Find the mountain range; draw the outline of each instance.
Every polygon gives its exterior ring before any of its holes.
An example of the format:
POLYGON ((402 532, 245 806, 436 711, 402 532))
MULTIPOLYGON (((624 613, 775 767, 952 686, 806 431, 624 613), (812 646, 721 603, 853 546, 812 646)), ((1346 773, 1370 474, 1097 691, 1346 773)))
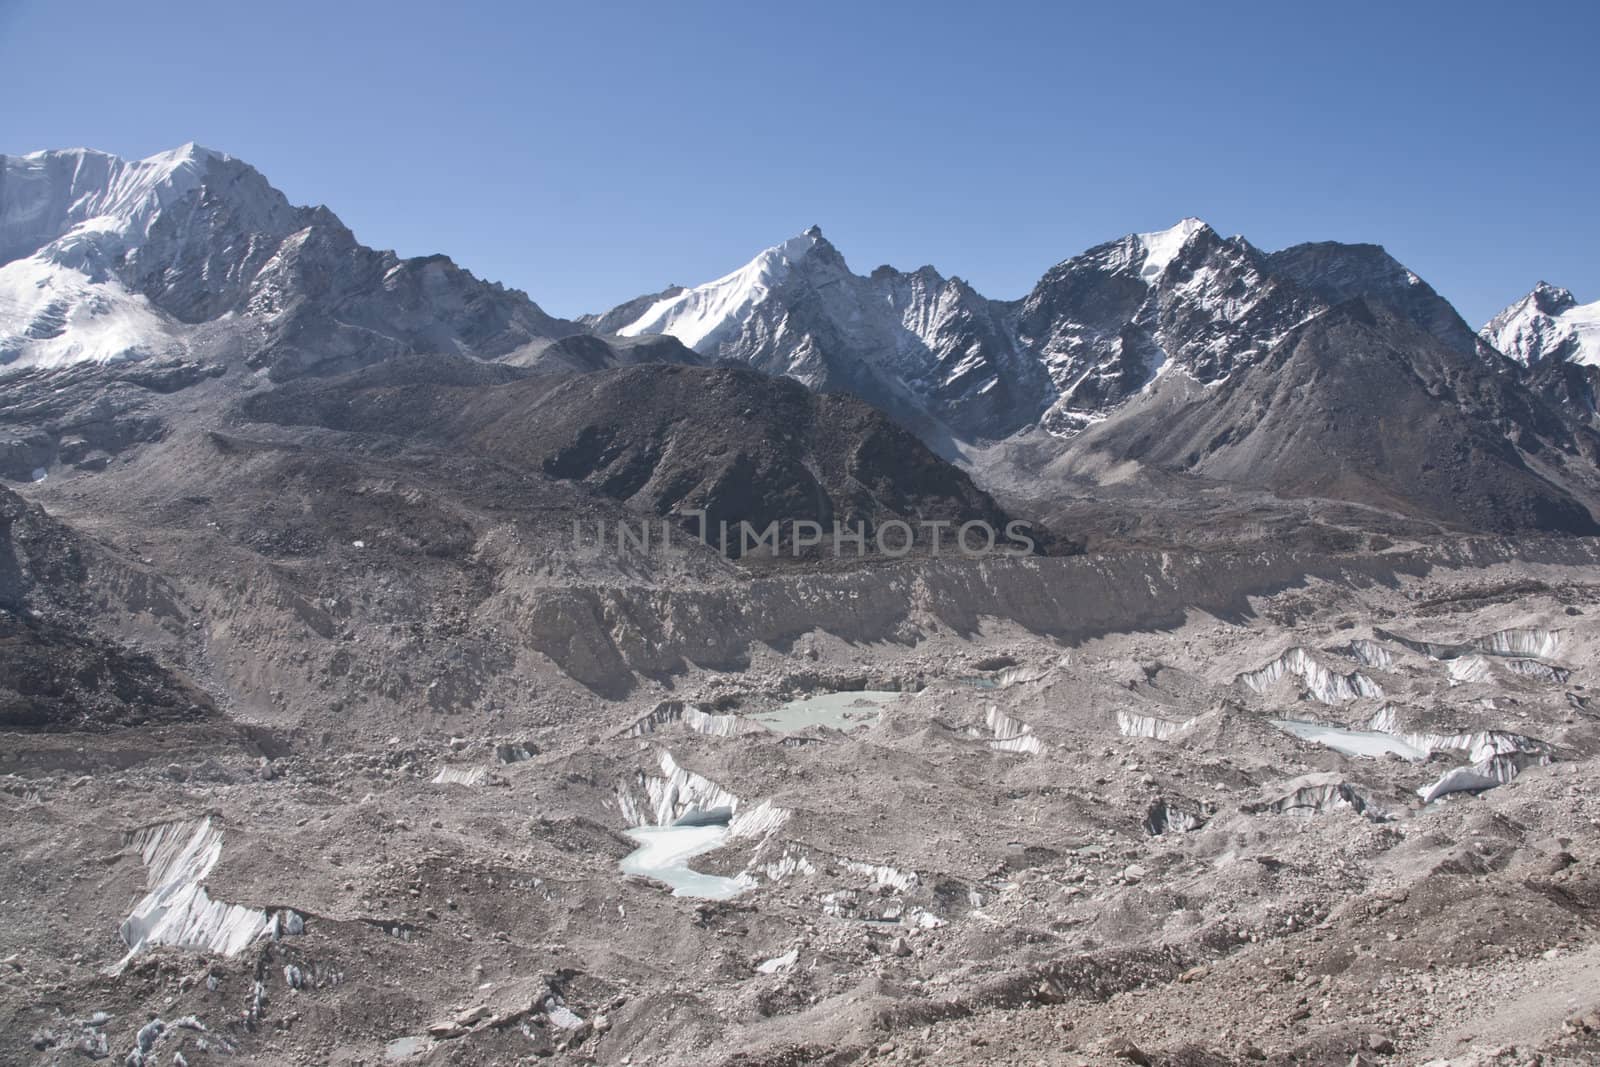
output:
MULTIPOLYGON (((540 379, 643 365, 740 365, 826 393, 849 392, 885 413, 951 462, 988 471, 1030 500, 1113 492, 1130 479, 1182 478, 1185 487, 1230 486, 1292 498, 1341 501, 1459 529, 1592 531, 1600 488, 1594 383, 1600 371, 1600 310, 1544 283, 1475 332, 1440 294, 1377 246, 1314 242, 1270 253, 1190 218, 1165 231, 1130 234, 1061 261, 1020 300, 994 300, 930 266, 856 274, 817 226, 768 249, 725 277, 690 288, 674 286, 571 321, 548 315, 524 293, 479 279, 442 255, 406 259, 362 245, 328 208, 294 206, 247 163, 193 144, 136 162, 81 149, 0 158, 0 471, 24 482, 63 468, 93 471, 126 449, 170 431, 144 414, 150 391, 185 389, 206 375, 238 380, 245 389, 327 381, 402 358, 435 356, 498 364, 540 379)), ((571 389, 564 404, 612 403, 595 390, 571 389)))

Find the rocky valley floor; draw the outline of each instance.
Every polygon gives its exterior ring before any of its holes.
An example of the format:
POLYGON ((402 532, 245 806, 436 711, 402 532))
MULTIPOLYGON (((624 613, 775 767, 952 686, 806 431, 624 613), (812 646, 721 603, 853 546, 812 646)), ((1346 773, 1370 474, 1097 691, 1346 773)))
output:
POLYGON ((1155 582, 1121 582, 1124 614, 1168 619, 1155 629, 1107 623, 1070 640, 985 614, 964 627, 916 604, 893 633, 840 636, 841 624, 751 643, 742 669, 664 671, 616 700, 536 675, 525 699, 397 717, 356 705, 337 728, 319 729, 309 693, 290 689, 268 714, 245 711, 90 732, 7 733, 0 747, 0 1062, 475 1064, 534 1062, 625 1064, 1574 1064, 1600 1061, 1600 803, 1595 796, 1600 714, 1592 687, 1600 582, 1577 548, 1554 562, 1520 562, 1502 545, 1492 559, 1268 583, 1169 616, 1155 582))

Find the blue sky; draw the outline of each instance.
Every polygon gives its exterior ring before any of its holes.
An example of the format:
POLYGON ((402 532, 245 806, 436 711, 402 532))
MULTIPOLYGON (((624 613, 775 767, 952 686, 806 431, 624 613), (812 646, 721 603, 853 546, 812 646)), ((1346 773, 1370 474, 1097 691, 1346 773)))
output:
POLYGON ((1313 238, 1379 242, 1451 298, 1474 325, 1543 278, 1600 300, 1600 80, 1594 76, 1600 5, 1446 3, 1237 4, 673 3, 217 3, 0 0, 0 152, 87 145, 139 157, 192 139, 252 162, 296 202, 329 204, 366 243, 412 255, 443 251, 478 274, 524 289, 554 314, 597 310, 666 284, 705 281, 817 222, 857 270, 931 263, 997 298, 1020 297, 1049 265, 1100 241, 1196 215, 1270 249, 1313 238))

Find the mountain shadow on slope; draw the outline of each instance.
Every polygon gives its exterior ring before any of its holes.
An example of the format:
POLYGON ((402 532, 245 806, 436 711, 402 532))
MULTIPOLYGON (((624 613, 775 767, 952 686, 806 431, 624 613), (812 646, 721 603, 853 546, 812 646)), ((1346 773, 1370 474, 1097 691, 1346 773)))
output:
POLYGON ((1081 446, 1222 481, 1269 488, 1280 495, 1344 500, 1477 531, 1508 533, 1531 530, 1586 535, 1600 534, 1600 526, 1581 499, 1534 468, 1530 460, 1552 469, 1593 464, 1592 442, 1578 438, 1528 390, 1394 314, 1354 299, 1293 330, 1249 375, 1236 375, 1204 394, 1139 405, 1086 435, 1081 446))
POLYGON ((96 633, 90 623, 92 607, 83 587, 87 572, 84 553, 74 533, 10 490, 0 487, 0 731, 92 731, 126 726, 201 720, 216 714, 211 699, 189 681, 151 658, 96 633))
MULTIPOLYGON (((504 369, 485 371, 447 359, 394 361, 332 382, 294 382, 244 400, 239 411, 247 420, 318 426, 350 433, 392 435, 519 464, 675 522, 680 530, 699 537, 702 511, 709 542, 717 545, 722 522, 730 525, 729 555, 739 555, 739 523, 761 530, 778 521, 784 555, 793 553, 792 522, 814 521, 830 534, 834 524, 864 527, 870 542, 883 522, 947 522, 946 551, 954 551, 954 527, 969 521, 985 521, 1001 535, 1012 518, 963 472, 934 453, 911 433, 852 395, 812 393, 798 382, 745 369, 649 364, 562 377, 513 377, 504 369)), ((1037 529, 1031 534, 1040 551, 1062 546, 1037 529)))

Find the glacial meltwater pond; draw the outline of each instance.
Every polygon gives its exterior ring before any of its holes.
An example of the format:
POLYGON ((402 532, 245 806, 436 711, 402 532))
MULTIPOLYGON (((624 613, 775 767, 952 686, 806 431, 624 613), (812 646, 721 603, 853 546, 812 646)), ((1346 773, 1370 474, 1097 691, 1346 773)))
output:
POLYGON ((880 706, 901 696, 899 691, 860 691, 824 693, 791 701, 772 711, 748 716, 752 720, 777 733, 793 733, 815 726, 847 731, 861 726, 877 724, 881 716, 880 706))
POLYGON ((1273 725, 1297 737, 1323 745, 1350 756, 1380 757, 1391 753, 1412 761, 1427 759, 1428 752, 1395 735, 1381 732, 1352 730, 1322 724, 1291 720, 1272 720, 1273 725))
POLYGON ((640 846, 620 861, 622 872, 659 881, 671 887, 674 896, 719 900, 728 899, 751 887, 740 879, 704 874, 691 870, 687 864, 692 858, 718 848, 729 836, 727 824, 697 824, 630 828, 625 833, 640 846))

